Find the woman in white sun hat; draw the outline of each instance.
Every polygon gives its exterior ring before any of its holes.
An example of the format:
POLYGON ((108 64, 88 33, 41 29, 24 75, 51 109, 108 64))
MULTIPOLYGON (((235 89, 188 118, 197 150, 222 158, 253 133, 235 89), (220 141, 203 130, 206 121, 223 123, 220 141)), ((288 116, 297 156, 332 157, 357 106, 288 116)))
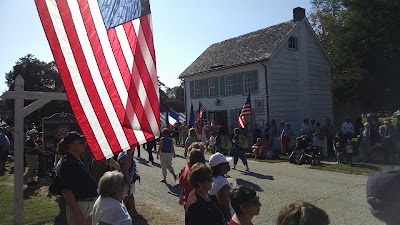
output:
POLYGON ((209 162, 211 168, 213 172, 212 177, 213 181, 211 190, 209 191, 209 195, 215 195, 220 205, 225 217, 227 221, 230 221, 232 215, 230 208, 230 200, 229 195, 232 188, 228 180, 223 176, 229 172, 230 168, 229 161, 233 158, 229 157, 225 157, 222 153, 215 153, 210 157, 209 162))

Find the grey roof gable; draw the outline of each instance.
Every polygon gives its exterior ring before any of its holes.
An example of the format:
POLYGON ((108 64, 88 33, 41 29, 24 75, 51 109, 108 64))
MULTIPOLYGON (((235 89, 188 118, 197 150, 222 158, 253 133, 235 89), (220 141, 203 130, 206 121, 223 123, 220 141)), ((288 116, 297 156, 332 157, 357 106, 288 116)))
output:
POLYGON ((188 67, 180 74, 179 78, 190 76, 207 72, 257 62, 268 59, 273 52, 294 28, 300 21, 290 21, 282 23, 266 28, 246 34, 220 42, 212 44, 188 67))

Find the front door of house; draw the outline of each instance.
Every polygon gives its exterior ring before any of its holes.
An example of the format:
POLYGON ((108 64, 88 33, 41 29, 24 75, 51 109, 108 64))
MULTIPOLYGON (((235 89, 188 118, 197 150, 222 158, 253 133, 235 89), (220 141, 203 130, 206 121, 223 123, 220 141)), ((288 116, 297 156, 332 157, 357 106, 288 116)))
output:
POLYGON ((218 126, 219 125, 225 129, 229 128, 228 127, 228 120, 227 111, 225 110, 223 111, 215 111, 215 122, 218 126))

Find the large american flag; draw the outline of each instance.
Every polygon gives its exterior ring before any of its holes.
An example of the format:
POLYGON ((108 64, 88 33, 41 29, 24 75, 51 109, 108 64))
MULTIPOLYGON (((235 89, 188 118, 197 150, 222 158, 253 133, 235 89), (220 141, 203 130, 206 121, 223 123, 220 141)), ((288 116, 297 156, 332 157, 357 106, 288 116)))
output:
POLYGON ((97 160, 111 157, 119 152, 149 141, 160 135, 159 90, 156 72, 156 62, 151 23, 149 0, 35 0, 41 21, 66 90, 67 95, 75 115, 89 146, 97 160))
POLYGON ((251 115, 251 106, 250 93, 249 93, 246 101, 242 108, 241 112, 238 119, 238 123, 240 128, 245 128, 246 122, 246 117, 250 115, 251 115))
POLYGON ((199 100, 199 107, 197 121, 199 123, 201 121, 203 114, 206 110, 206 109, 199 100))

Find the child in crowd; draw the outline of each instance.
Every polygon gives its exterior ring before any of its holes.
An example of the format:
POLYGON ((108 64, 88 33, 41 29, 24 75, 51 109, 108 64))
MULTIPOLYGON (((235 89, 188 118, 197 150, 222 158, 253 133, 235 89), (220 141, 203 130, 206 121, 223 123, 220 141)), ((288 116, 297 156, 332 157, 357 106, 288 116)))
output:
POLYGON ((353 165, 352 164, 352 160, 353 150, 353 146, 351 141, 348 141, 346 147, 346 160, 347 164, 353 165))
POLYGON ((210 139, 209 137, 208 143, 208 147, 212 153, 215 153, 215 145, 217 136, 216 132, 211 132, 210 139))
POLYGON ((266 154, 265 155, 266 151, 266 148, 264 144, 261 139, 262 138, 258 138, 257 137, 256 142, 252 147, 252 150, 255 158, 258 159, 264 159, 266 154))

